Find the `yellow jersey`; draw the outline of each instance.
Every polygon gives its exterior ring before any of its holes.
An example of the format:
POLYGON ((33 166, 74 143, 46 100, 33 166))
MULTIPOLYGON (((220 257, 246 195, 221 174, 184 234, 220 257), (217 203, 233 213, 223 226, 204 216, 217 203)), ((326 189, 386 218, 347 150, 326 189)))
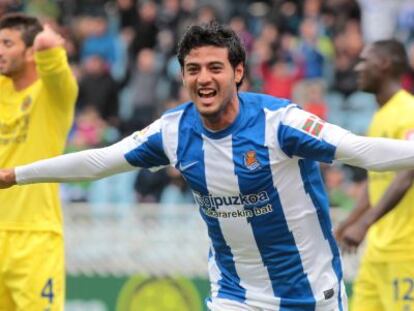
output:
MULTIPOLYGON (((414 186, 412 186, 397 206, 378 221, 369 229, 367 240, 366 260, 379 262, 390 261, 401 261, 414 259, 414 186)), ((372 137, 380 137, 398 139, 414 139, 414 97, 409 93, 401 89, 382 107, 375 114, 369 129, 368 135, 372 137)), ((369 197, 371 206, 375 206, 381 198, 395 176, 396 172, 368 172, 368 181, 369 197)))
MULTIPOLYGON (((74 108, 78 90, 77 83, 68 64, 65 50, 61 47, 35 52, 35 57, 38 79, 28 87, 20 91, 15 90, 12 82, 9 78, 0 75, 0 168, 8 168, 59 155, 64 151, 65 142, 73 120, 74 108)), ((58 184, 36 184, 25 186, 16 186, 6 190, 0 190, 0 230, 19 230, 50 231, 62 233, 62 218, 58 188, 58 184)))

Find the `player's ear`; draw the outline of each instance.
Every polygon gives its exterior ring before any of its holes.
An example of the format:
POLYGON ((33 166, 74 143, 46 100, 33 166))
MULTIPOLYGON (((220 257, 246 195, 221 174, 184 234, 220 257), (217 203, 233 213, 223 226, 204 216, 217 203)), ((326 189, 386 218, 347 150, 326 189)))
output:
POLYGON ((241 63, 239 63, 235 68, 235 82, 238 83, 241 81, 244 75, 244 65, 241 63))
POLYGON ((380 64, 380 68, 384 71, 392 70, 393 64, 392 60, 390 58, 386 57, 384 57, 383 59, 382 57, 380 64))
POLYGON ((183 86, 186 87, 186 81, 184 76, 184 72, 182 69, 181 74, 181 78, 183 86))
POLYGON ((33 46, 29 47, 27 47, 25 51, 25 58, 27 62, 33 62, 35 61, 34 54, 35 53, 34 50, 33 46))

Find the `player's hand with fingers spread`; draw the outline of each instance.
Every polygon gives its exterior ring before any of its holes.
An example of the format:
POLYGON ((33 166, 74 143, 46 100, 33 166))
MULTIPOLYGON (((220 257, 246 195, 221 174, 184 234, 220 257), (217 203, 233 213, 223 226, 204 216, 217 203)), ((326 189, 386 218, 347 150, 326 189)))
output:
POLYGON ((16 184, 16 178, 14 169, 0 169, 0 189, 5 189, 11 187, 16 184))
POLYGON ((60 46, 63 46, 64 42, 64 40, 61 35, 60 35, 52 29, 50 25, 46 24, 43 27, 43 31, 40 32, 35 38, 33 46, 35 51, 39 51, 48 49, 60 46))

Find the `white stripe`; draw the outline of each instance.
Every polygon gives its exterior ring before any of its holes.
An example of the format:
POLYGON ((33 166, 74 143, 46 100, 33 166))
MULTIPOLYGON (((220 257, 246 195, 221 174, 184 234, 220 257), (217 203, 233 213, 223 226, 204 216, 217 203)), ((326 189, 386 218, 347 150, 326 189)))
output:
POLYGON ((209 276, 211 284, 211 294, 212 298, 213 298, 217 297, 220 286, 219 287, 218 283, 220 279, 220 271, 215 260, 215 251, 213 247, 212 247, 210 242, 210 247, 212 254, 208 261, 208 266, 209 276))
POLYGON ((169 113, 163 116, 161 120, 162 120, 162 138, 163 142, 164 150, 166 154, 169 159, 172 166, 175 166, 177 162, 178 135, 180 120, 184 110, 180 110, 175 112, 169 113))
POLYGON ((290 159, 282 156, 278 145, 277 134, 277 128, 280 121, 280 114, 276 111, 265 110, 266 114, 266 143, 269 147, 269 154, 274 185, 279 194, 280 200, 289 229, 292 233, 301 258, 303 268, 308 277, 313 294, 318 305, 335 304, 333 300, 337 300, 338 288, 338 281, 331 261, 333 257, 329 243, 324 237, 315 208, 310 197, 305 191, 298 164, 298 158, 290 159), (335 294, 331 302, 324 299, 323 291, 331 289, 334 288, 335 294))
MULTIPOLYGON (((272 308, 271 310, 279 310, 279 299, 275 298, 268 272, 262 261, 251 226, 247 221, 247 219, 242 217, 231 217, 227 218, 219 218, 219 222, 223 236, 233 255, 237 273, 240 278, 240 285, 246 289, 246 304, 261 307, 272 308)), ((233 195, 237 196, 240 192, 233 160, 232 145, 232 137, 228 136, 224 138, 216 140, 203 136, 203 142, 206 182, 209 193, 215 196, 226 196, 233 195)), ((222 206, 219 211, 235 211, 238 209, 243 209, 243 206, 222 206)))

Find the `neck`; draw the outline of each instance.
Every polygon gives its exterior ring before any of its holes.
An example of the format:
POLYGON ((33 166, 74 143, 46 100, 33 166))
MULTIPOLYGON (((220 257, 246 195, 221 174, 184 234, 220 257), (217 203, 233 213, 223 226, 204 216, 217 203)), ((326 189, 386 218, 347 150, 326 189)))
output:
POLYGON ((379 106, 381 107, 385 105, 396 93, 402 89, 400 82, 401 81, 389 81, 389 82, 381 86, 380 90, 376 93, 376 98, 379 106))
POLYGON ((11 78, 13 82, 14 87, 16 91, 20 91, 26 88, 32 84, 37 80, 37 73, 35 65, 27 65, 20 72, 16 73, 16 75, 12 77, 11 78))
POLYGON ((214 115, 208 116, 202 116, 203 123, 205 127, 213 131, 219 131, 224 129, 231 125, 236 119, 239 112, 239 100, 236 91, 229 103, 221 110, 214 115))

